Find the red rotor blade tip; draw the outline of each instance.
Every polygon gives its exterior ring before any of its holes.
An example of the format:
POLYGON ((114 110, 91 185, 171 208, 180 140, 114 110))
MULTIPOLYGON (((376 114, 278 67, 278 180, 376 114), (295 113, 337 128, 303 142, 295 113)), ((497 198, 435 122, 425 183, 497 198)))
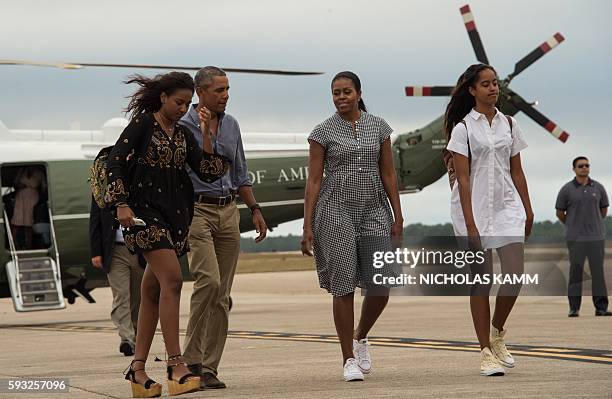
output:
POLYGON ((464 6, 460 8, 461 15, 462 14, 468 13, 472 10, 470 10, 470 6, 468 5, 464 5, 464 6))

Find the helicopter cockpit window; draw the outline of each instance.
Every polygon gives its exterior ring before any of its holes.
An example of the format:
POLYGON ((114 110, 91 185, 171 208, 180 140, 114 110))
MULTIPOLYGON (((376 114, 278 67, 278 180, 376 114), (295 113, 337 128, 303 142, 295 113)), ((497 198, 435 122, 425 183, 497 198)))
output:
MULTIPOLYGON (((4 207, 5 226, 10 229, 16 250, 44 249, 50 247, 51 243, 50 224, 48 208, 48 193, 46 169, 43 165, 28 164, 20 165, 1 166, 0 175, 1 186, 0 190, 4 207)), ((10 249, 7 233, 5 239, 5 248, 10 249)))

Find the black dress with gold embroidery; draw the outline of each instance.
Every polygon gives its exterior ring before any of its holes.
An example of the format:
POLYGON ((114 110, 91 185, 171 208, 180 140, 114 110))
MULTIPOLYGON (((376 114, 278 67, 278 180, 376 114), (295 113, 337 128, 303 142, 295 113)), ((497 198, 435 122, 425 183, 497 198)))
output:
POLYGON ((135 226, 124 229, 123 233, 126 245, 131 252, 139 254, 156 249, 174 249, 178 257, 188 251, 188 231, 193 217, 194 195, 192 183, 185 169, 186 164, 196 172, 201 179, 207 182, 213 182, 225 174, 228 168, 228 159, 222 156, 203 152, 190 131, 177 124, 172 138, 168 136, 150 113, 135 116, 122 133, 108 158, 108 187, 105 200, 111 204, 127 203, 137 217, 145 221, 146 226, 135 226))

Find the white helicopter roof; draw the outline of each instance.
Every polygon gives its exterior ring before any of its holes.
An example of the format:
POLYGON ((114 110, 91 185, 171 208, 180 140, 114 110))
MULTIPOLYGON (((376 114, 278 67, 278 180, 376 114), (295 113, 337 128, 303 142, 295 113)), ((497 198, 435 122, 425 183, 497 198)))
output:
MULTIPOLYGON (((5 162, 21 162, 63 160, 93 159, 102 147, 114 144, 123 130, 130 122, 124 118, 112 118, 105 122, 101 130, 46 130, 20 129, 10 130, 0 120, 0 161, 5 162)), ((308 148, 307 134, 283 133, 244 133, 242 135, 246 158, 281 157, 307 155, 308 148)))
MULTIPOLYGON (((124 118, 112 118, 105 122, 101 130, 10 130, 0 120, 0 162, 23 162, 62 160, 94 159, 101 148, 114 144, 129 121, 124 118)), ((291 157, 298 156, 308 156, 307 133, 294 133, 242 132, 242 139, 247 159, 291 157)))
POLYGON ((9 130, 4 123, 0 120, 0 137, 2 137, 7 134, 11 132, 9 130))

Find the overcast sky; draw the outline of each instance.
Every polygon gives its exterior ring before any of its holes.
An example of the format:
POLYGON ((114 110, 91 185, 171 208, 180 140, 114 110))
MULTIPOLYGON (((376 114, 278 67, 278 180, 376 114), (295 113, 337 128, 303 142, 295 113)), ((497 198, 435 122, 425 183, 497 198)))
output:
MULTIPOLYGON (((289 77, 230 74, 231 96, 228 111, 239 119, 243 131, 306 132, 333 112, 328 83, 335 72, 348 68, 361 76, 364 98, 372 113, 383 116, 398 133, 424 126, 443 112, 447 98, 406 98, 403 89, 405 85, 452 85, 463 70, 476 61, 458 9, 466 2, 450 0, 424 1, 302 1, 261 0, 191 1, 40 1, 24 0, 3 3, 0 30, 0 58, 52 61, 205 65, 232 67, 313 70, 327 73, 318 77, 289 77)), ((572 177, 571 158, 582 153, 591 158, 592 176, 612 191, 611 88, 612 54, 610 50, 612 2, 601 0, 542 0, 484 1, 469 2, 490 61, 504 78, 512 70, 514 63, 559 30, 567 40, 515 79, 510 86, 528 100, 540 100, 539 110, 572 135, 564 146, 526 116, 516 115, 530 145, 522 154, 537 220, 554 219, 554 200, 559 187, 572 177)), ((83 129, 99 129, 108 118, 119 116, 132 89, 120 83, 132 70, 87 69, 72 71, 31 67, 0 66, 0 119, 10 128, 64 129, 77 120, 83 129)), ((402 197, 406 223, 436 223, 449 221, 449 190, 445 178, 420 193, 402 197)), ((301 221, 277 228, 278 233, 300 232, 301 221)))

